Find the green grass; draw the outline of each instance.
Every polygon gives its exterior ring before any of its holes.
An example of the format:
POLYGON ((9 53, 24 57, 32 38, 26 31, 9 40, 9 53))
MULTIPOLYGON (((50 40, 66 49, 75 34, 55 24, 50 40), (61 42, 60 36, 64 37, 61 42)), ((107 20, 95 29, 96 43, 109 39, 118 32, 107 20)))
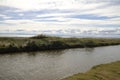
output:
POLYGON ((120 80, 120 61, 116 62, 115 62, 107 64, 102 64, 94 67, 89 71, 85 73, 82 73, 76 74, 67 78, 61 80, 120 80))
POLYGON ((66 38, 54 37, 43 35, 39 35, 37 36, 26 38, 17 38, 13 37, 15 38, 1 37, 0 40, 0 53, 16 52, 32 51, 50 50, 57 49, 75 48, 93 47, 101 46, 116 45, 120 44, 120 39, 114 39, 98 38, 66 38))

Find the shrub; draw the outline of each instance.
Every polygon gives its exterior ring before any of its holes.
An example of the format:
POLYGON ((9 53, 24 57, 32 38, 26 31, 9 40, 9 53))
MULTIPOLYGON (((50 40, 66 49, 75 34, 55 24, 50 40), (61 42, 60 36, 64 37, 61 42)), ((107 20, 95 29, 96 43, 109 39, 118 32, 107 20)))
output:
POLYGON ((84 42, 83 43, 84 47, 93 47, 97 46, 96 42, 91 40, 89 40, 84 42))
POLYGON ((51 49, 52 48, 66 48, 67 46, 68 45, 61 41, 51 41, 49 45, 51 49))
POLYGON ((33 37, 31 38, 35 39, 41 39, 49 37, 46 35, 41 34, 33 37))
POLYGON ((27 41, 22 47, 24 50, 25 48, 25 52, 27 50, 31 51, 38 50, 39 46, 34 42, 36 41, 27 41))

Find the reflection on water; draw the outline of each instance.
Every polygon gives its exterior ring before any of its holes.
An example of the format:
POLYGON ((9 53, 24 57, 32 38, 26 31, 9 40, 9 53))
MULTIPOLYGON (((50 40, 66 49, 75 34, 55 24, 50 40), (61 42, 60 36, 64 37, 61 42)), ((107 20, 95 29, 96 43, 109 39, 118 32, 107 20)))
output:
POLYGON ((94 50, 94 48, 86 48, 84 49, 88 52, 93 52, 94 50))
POLYGON ((37 58, 35 57, 39 55, 37 54, 43 55, 41 56, 53 57, 53 58, 59 56, 63 54, 64 52, 63 51, 65 50, 49 50, 47 51, 34 52, 30 52, 25 54, 29 56, 27 57, 30 57, 37 58))
POLYGON ((88 70, 95 65, 102 64, 102 63, 106 63, 115 61, 120 60, 120 46, 111 46, 107 47, 89 48, 85 48, 79 49, 81 48, 73 49, 60 50, 52 51, 46 51, 36 52, 24 53, 8 54, 0 55, 0 80, 58 80, 65 77, 81 72, 84 72, 88 70))

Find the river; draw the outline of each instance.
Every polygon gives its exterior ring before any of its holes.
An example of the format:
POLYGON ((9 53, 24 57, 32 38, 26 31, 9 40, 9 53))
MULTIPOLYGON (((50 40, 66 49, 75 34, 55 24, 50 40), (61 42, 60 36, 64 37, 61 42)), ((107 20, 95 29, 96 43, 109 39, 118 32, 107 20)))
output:
POLYGON ((10 54, 1 54, 0 57, 0 80, 59 80, 66 77, 73 75, 73 74, 85 72, 89 70, 91 68, 96 65, 108 63, 120 60, 120 45, 116 46, 108 46, 104 47, 88 48, 79 48, 71 49, 59 50, 49 51, 33 52, 25 53, 27 52, 22 53, 10 54))

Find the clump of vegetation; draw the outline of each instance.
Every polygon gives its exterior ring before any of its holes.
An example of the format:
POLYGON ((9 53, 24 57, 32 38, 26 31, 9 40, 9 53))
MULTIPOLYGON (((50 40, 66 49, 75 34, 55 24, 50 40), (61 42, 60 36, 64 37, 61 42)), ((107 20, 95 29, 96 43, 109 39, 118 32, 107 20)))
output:
POLYGON ((42 34, 36 36, 30 37, 34 39, 39 39, 48 38, 49 36, 42 34))
POLYGON ((92 47, 102 46, 113 45, 119 45, 120 43, 120 39, 114 39, 98 38, 65 38, 55 37, 47 36, 42 34, 40 35, 28 38, 7 38, 3 37, 3 39, 1 36, 0 41, 0 53, 15 52, 31 51, 36 51, 56 49, 60 49, 73 48, 77 48, 92 47))
POLYGON ((27 43, 26 41, 22 47, 24 51, 31 51, 38 50, 39 49, 39 45, 34 41, 27 41, 27 43))
POLYGON ((85 73, 82 73, 76 74, 67 78, 61 80, 120 80, 120 61, 116 62, 115 62, 108 64, 104 64, 93 67, 91 70, 85 73))
POLYGON ((67 46, 67 44, 65 42, 61 41, 54 40, 56 41, 51 41, 50 44, 50 48, 54 48, 52 49, 56 48, 54 49, 60 49, 68 47, 67 46))
POLYGON ((8 44, 4 44, 0 49, 0 52, 15 52, 19 51, 19 48, 17 44, 13 43, 6 43, 8 44))

